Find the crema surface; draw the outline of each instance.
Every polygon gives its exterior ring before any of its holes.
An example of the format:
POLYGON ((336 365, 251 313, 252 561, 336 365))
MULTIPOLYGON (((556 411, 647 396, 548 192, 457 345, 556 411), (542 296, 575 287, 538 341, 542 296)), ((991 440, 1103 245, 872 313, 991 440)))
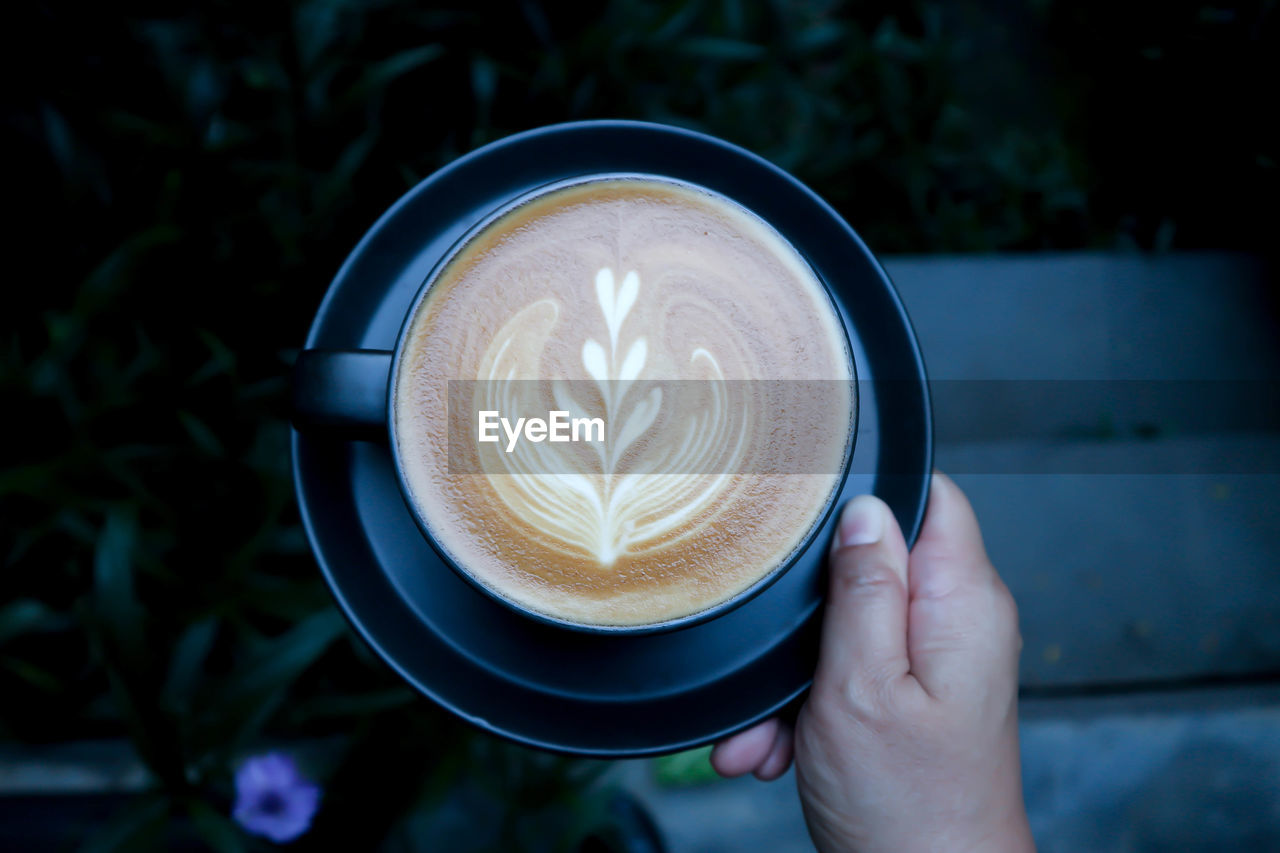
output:
POLYGON ((699 612, 743 591, 792 556, 826 509, 838 482, 854 422, 852 370, 843 331, 826 292, 793 248, 754 215, 710 193, 660 180, 612 179, 585 182, 543 194, 500 218, 465 246, 436 279, 411 320, 393 390, 396 448, 412 500, 436 541, 464 571, 502 597, 552 618, 591 625, 631 626, 659 623, 699 612), (511 423, 554 411, 601 424, 587 439, 554 441, 496 430, 498 441, 481 441, 476 413, 496 413, 511 423), (808 380, 827 380, 824 393, 787 394, 808 380))

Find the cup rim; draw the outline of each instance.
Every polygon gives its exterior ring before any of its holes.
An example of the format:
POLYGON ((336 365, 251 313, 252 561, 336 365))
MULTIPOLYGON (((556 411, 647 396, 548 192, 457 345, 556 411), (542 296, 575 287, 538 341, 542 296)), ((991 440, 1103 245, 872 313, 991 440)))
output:
POLYGON ((396 413, 396 397, 407 338, 421 307, 441 275, 462 251, 495 223, 522 206, 548 194, 584 184, 621 180, 660 182, 691 189, 743 210, 769 228, 793 251, 820 286, 840 332, 853 389, 858 387, 858 375, 849 328, 829 283, 790 239, 755 211, 724 193, 689 180, 655 173, 630 171, 586 172, 536 186, 503 202, 467 229, 432 266, 415 293, 396 336, 386 394, 386 417, 391 455, 397 484, 410 514, 424 539, 445 565, 475 589, 518 615, 554 627, 594 635, 631 636, 669 632, 704 623, 735 609, 764 591, 803 558, 826 526, 844 488, 854 454, 861 412, 856 392, 841 467, 821 510, 814 517, 807 532, 787 557, 743 589, 700 610, 658 622, 629 625, 613 625, 571 621, 526 606, 485 583, 464 568, 436 538, 409 485, 401 459, 396 413))

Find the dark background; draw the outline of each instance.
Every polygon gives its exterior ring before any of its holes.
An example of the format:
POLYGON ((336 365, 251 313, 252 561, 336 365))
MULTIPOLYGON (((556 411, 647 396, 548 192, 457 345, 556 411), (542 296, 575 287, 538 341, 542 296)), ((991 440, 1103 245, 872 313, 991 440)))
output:
POLYGON ((226 850, 247 842, 225 819, 235 757, 258 744, 315 736, 332 740, 331 760, 309 769, 327 788, 315 836, 364 847, 460 808, 510 849, 572 841, 595 821, 583 785, 600 767, 536 755, 474 735, 413 697, 345 631, 316 572, 293 507, 283 403, 287 369, 331 276, 367 227, 410 186, 460 154, 517 130, 567 120, 616 116, 674 123, 733 140, 792 171, 840 209, 876 253, 1217 249, 1274 253, 1280 155, 1274 118, 1280 67, 1276 2, 978 2, 607 2, 583 16, 577 3, 315 3, 23 4, 8 11, 0 52, 8 211, 0 370, 9 439, 0 443, 0 738, 14 744, 128 736, 159 784, 120 809, 106 841, 138 847, 173 814, 226 850))

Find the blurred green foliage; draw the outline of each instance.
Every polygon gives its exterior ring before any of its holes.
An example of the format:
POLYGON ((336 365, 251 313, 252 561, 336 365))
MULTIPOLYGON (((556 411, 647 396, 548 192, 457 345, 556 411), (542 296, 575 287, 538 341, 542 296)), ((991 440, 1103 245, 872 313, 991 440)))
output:
POLYGON ((0 447, 4 569, 0 587, 0 737, 27 742, 129 735, 157 785, 99 839, 104 848, 136 846, 170 815, 183 813, 212 845, 226 850, 250 843, 225 822, 233 757, 261 741, 338 735, 341 756, 321 774, 327 792, 313 837, 351 848, 415 849, 412 837, 447 837, 446 815, 467 814, 492 834, 463 834, 476 849, 568 845, 592 822, 597 767, 529 753, 473 734, 411 694, 346 631, 316 573, 293 507, 283 397, 286 368, 333 273, 367 226, 408 187, 463 152, 517 130, 563 120, 616 116, 670 122, 725 136, 792 170, 835 204, 878 252, 1105 247, 1267 247, 1274 224, 1277 151, 1270 96, 1277 74, 1275 2, 1200 4, 1056 2, 887 3, 614 0, 591 8, 532 0, 500 4, 325 0, 272 4, 224 1, 187 6, 32 3, 12 11, 3 35, 5 130, 13 196, 0 375, 10 430, 0 447))
POLYGON ((707 746, 656 758, 651 762, 655 782, 661 786, 677 788, 700 785, 715 781, 720 778, 710 763, 711 746, 707 746))

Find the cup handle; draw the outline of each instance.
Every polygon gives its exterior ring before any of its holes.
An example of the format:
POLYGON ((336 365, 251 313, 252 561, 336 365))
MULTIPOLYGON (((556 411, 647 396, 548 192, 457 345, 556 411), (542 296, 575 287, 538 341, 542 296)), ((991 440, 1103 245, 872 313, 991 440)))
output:
POLYGON ((393 352, 377 350, 301 350, 291 373, 291 419, 295 428, 301 431, 329 434, 333 437, 373 441, 386 441, 388 436, 387 399, 393 352))

